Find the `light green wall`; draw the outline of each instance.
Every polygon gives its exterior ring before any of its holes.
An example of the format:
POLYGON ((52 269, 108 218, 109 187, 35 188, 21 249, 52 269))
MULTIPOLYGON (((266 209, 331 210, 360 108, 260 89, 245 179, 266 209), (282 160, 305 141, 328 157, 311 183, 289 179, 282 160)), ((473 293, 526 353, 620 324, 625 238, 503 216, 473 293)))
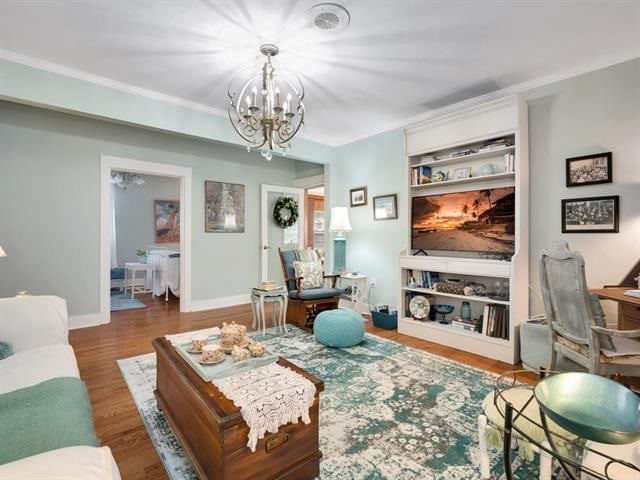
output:
MULTIPOLYGON (((548 247, 552 240, 560 239, 569 242, 570 247, 581 252, 586 262, 586 272, 589 285, 596 287, 620 282, 640 257, 640 60, 635 60, 528 92, 523 96, 528 100, 529 115, 530 165, 530 284, 539 293, 538 259, 541 250, 548 247), (600 196, 605 195, 620 195, 620 234, 561 234, 561 212, 560 199, 600 196), (613 152, 613 184, 566 188, 565 180, 565 158, 606 151, 613 152)), ((533 293, 530 308, 534 314, 545 310, 539 298, 533 293)), ((614 304, 605 306, 608 316, 613 318, 618 315, 614 304)))
POLYGON ((17 290, 28 289, 34 292, 60 295, 68 300, 70 315, 98 313, 99 298, 99 155, 110 155, 191 167, 193 172, 192 301, 205 300, 247 293, 259 279, 260 183, 290 185, 294 178, 296 160, 279 158, 266 162, 259 154, 236 147, 156 132, 0 101, 0 243, 9 255, 0 262, 0 297, 14 295, 17 290), (204 180, 228 181, 245 185, 246 232, 241 234, 204 233, 204 180))
MULTIPOLYGON (((176 178, 153 175, 141 175, 146 183, 139 185, 132 185, 124 189, 114 187, 114 199, 118 266, 123 267, 125 262, 137 262, 136 250, 140 249, 145 250, 148 245, 155 244, 155 200, 180 200, 180 181, 176 178)), ((166 243, 162 246, 179 249, 179 243, 166 243)))
MULTIPOLYGON (((530 167, 530 285, 539 292, 539 283, 537 259, 541 250, 557 238, 570 241, 570 246, 582 252, 587 262, 587 279, 592 286, 619 282, 640 256, 640 60, 635 60, 523 93, 529 107, 530 167), (620 234, 583 234, 561 235, 560 199, 605 195, 621 195, 620 234), (565 158, 602 151, 613 151, 614 184, 572 188, 565 188, 565 158)), ((408 222, 407 217, 403 135, 401 130, 395 130, 337 148, 330 170, 332 186, 330 198, 331 205, 348 205, 348 189, 365 184, 369 187, 369 206, 349 209, 353 230, 348 236, 348 261, 350 269, 357 269, 377 280, 375 302, 397 304, 397 253, 406 246, 408 222), (375 223, 372 218, 371 197, 385 193, 399 193, 400 220, 375 223)), ((530 312, 541 313, 543 304, 532 293, 530 312)), ((608 315, 615 317, 615 310, 608 306, 608 315)))
MULTIPOLYGON (((227 117, 164 101, 160 98, 152 98, 98 84, 6 60, 0 59, 0 98, 99 118, 211 140, 237 145, 243 143, 231 126, 227 117)), ((289 156, 303 160, 324 163, 330 161, 332 154, 331 147, 312 141, 299 138, 293 144, 293 148, 289 156)))
POLYGON ((394 130, 337 148, 334 161, 331 166, 331 190, 330 197, 332 206, 349 206, 349 189, 361 186, 368 186, 368 206, 349 208, 349 216, 353 231, 347 234, 347 269, 351 271, 359 271, 376 280, 376 287, 373 302, 378 303, 396 304, 398 267, 398 254, 405 246, 405 234, 408 223, 407 215, 400 215, 397 220, 373 221, 373 196, 398 193, 398 208, 401 213, 406 207, 405 173, 403 168, 404 142, 402 130, 394 130))

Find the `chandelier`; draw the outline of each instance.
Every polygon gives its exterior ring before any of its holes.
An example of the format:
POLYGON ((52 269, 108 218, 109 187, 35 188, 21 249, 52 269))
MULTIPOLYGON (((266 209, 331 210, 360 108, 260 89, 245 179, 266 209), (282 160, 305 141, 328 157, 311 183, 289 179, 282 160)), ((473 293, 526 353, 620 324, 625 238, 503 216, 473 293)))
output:
POLYGON ((260 52, 267 57, 261 69, 250 68, 239 71, 229 84, 228 93, 230 100, 228 111, 230 120, 235 130, 247 143, 247 150, 254 148, 261 148, 261 154, 268 161, 272 159, 274 149, 279 148, 285 156, 291 145, 291 140, 304 124, 304 107, 303 103, 304 91, 300 78, 294 73, 285 69, 275 69, 271 62, 272 57, 279 53, 279 48, 271 43, 260 46, 260 52))
POLYGON ((127 186, 134 185, 141 185, 147 182, 143 179, 140 175, 133 173, 118 171, 113 171, 111 177, 111 183, 119 187, 124 190, 126 190, 127 186))

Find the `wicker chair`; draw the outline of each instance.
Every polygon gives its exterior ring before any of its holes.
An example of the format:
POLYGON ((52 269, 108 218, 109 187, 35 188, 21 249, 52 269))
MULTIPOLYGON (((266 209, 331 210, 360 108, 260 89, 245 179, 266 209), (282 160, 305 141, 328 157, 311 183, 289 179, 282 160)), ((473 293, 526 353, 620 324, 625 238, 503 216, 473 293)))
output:
POLYGON ((553 372, 556 368, 558 352, 588 369, 593 374, 609 376, 615 374, 634 376, 640 376, 640 343, 632 339, 640 337, 640 330, 623 331, 606 328, 605 316, 597 296, 589 294, 586 282, 584 260, 579 253, 570 251, 567 242, 554 242, 551 249, 542 251, 540 262, 540 278, 544 303, 549 326, 551 330, 551 348, 548 368, 553 372))

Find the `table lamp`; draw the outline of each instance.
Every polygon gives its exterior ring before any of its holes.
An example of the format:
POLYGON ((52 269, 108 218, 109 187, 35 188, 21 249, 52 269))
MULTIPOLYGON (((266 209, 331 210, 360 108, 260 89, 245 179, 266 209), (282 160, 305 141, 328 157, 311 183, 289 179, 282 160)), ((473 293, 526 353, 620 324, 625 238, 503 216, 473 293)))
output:
POLYGON ((345 232, 351 232, 352 228, 349 220, 347 207, 333 207, 331 211, 331 219, 329 229, 330 232, 336 232, 336 236, 334 239, 334 256, 333 269, 335 273, 343 273, 346 269, 346 241, 345 232))

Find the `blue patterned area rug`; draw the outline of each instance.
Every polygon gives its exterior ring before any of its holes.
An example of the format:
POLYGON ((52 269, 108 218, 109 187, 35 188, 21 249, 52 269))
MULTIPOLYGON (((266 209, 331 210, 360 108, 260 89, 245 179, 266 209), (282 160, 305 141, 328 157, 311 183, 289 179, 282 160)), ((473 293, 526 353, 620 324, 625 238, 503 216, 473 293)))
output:
POLYGON ((134 309, 146 308, 146 305, 136 298, 134 296, 133 300, 130 295, 127 295, 123 293, 112 293, 110 299, 110 311, 118 311, 134 309))
MULTIPOLYGON (((275 328, 269 330, 266 342, 272 350, 325 381, 325 391, 321 394, 320 447, 323 454, 320 477, 324 480, 479 480, 477 418, 482 400, 492 390, 496 377, 492 374, 369 334, 359 346, 348 349, 332 349, 317 343, 313 335, 291 326, 288 336, 280 336, 275 328)), ((157 406, 154 395, 156 366, 155 353, 117 361, 150 436, 171 479, 183 480, 196 478, 191 466, 157 406)), ((522 463, 515 455, 514 466, 517 480, 530 480, 538 477, 537 456, 534 463, 522 463)), ((492 456, 494 478, 504 478, 500 455, 496 451, 492 456)))

